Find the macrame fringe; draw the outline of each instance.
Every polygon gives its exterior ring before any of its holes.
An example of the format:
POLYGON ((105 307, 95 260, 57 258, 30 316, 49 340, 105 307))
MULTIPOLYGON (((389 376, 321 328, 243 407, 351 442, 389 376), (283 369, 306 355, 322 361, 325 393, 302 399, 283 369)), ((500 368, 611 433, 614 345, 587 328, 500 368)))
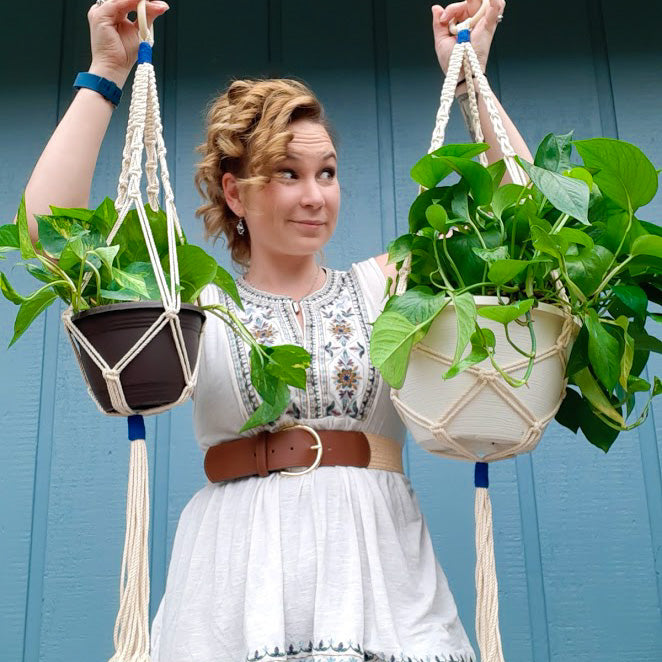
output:
POLYGON ((120 605, 114 629, 114 639, 115 653, 109 662, 150 662, 149 609, 149 600, 150 588, 148 538, 150 505, 149 499, 147 450, 144 438, 131 440, 130 451, 129 479, 128 484, 125 543, 122 561, 120 585, 120 605))

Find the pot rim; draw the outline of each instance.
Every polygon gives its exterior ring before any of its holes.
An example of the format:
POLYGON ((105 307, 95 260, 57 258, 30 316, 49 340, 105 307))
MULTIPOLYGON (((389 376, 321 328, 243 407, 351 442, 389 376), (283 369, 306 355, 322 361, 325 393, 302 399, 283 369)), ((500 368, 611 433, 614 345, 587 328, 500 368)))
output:
MULTIPOLYGON (((90 309, 78 312, 72 316, 72 321, 92 316, 98 314, 103 314, 109 312, 115 312, 124 310, 129 311, 133 311, 141 309, 160 309, 164 311, 165 307, 162 301, 150 300, 144 300, 146 301, 124 302, 91 307, 90 309)), ((206 316, 204 311, 198 305, 187 303, 182 303, 179 310, 185 310, 199 313, 202 317, 206 316)))

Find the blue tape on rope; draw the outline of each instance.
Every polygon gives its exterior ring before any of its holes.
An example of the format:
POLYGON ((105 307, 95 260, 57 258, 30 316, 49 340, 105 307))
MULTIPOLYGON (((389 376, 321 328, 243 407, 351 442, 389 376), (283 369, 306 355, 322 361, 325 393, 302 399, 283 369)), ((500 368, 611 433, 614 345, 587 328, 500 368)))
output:
POLYGON ((145 439, 145 428, 144 419, 142 415, 132 415, 128 417, 128 436, 130 441, 145 439))
POLYGON ((488 463, 481 462, 477 462, 475 466, 475 488, 489 488, 488 466, 489 467, 488 463))
POLYGON ((457 37, 457 42, 459 43, 463 43, 470 42, 470 30, 468 29, 463 29, 458 32, 457 37))
POLYGON ((141 42, 139 47, 138 60, 138 64, 145 63, 152 63, 152 48, 148 42, 141 42))

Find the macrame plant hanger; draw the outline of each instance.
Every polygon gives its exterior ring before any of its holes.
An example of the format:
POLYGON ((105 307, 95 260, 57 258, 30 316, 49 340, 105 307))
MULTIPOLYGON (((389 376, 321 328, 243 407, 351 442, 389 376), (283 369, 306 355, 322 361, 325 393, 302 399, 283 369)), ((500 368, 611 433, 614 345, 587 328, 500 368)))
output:
POLYGON ((192 394, 197 377, 201 346, 200 342, 194 367, 190 364, 178 315, 181 303, 176 245, 184 241, 174 202, 174 195, 169 178, 154 68, 152 62, 153 31, 148 27, 144 0, 137 7, 140 39, 138 62, 134 80, 125 145, 115 204, 119 217, 108 236, 107 243, 111 243, 131 209, 136 209, 163 305, 163 312, 138 340, 114 366, 110 366, 72 321, 72 307, 63 312, 63 321, 82 373, 86 375, 81 362, 81 352, 86 352, 102 372, 114 411, 110 413, 102 408, 88 383, 88 391, 103 413, 128 417, 128 435, 131 442, 127 502, 126 529, 120 581, 120 605, 114 628, 114 654, 109 662, 150 662, 149 611, 149 596, 150 588, 148 546, 149 512, 148 466, 143 415, 160 413, 186 401, 192 394), (120 378, 122 370, 167 326, 169 326, 180 362, 185 385, 178 399, 165 405, 139 411, 133 410, 126 401, 120 378), (145 166, 148 202, 153 210, 159 209, 159 169, 162 184, 167 223, 169 259, 169 278, 164 274, 141 194, 143 150, 147 153, 145 166))
MULTIPOLYGON (((457 25, 451 23, 450 32, 457 35, 457 42, 452 52, 442 92, 434 130, 428 154, 443 146, 445 133, 461 70, 465 73, 472 126, 476 141, 483 142, 477 98, 476 85, 486 105, 491 123, 503 154, 506 167, 513 183, 525 186, 528 181, 525 174, 515 160, 516 154, 510 142, 486 78, 483 73, 475 51, 470 42, 471 30, 484 15, 489 5, 489 0, 483 0, 482 6, 476 15, 457 25)), ((492 509, 489 494, 488 463, 462 448, 449 439, 453 452, 448 455, 475 461, 475 525, 476 567, 475 572, 476 594, 476 636, 482 662, 504 662, 499 626, 498 591, 494 551, 492 509)), ((411 266, 410 255, 405 261, 398 275, 396 294, 404 295, 411 266)), ((516 450, 510 449, 502 457, 532 450, 540 438, 540 434, 530 434, 516 450)), ((392 392, 393 403, 400 411, 404 404, 398 400, 397 394, 392 392)), ((483 166, 488 166, 486 154, 481 152, 479 159, 483 166)), ((533 429, 540 431, 545 422, 536 422, 533 429)), ((501 459, 497 453, 488 460, 501 459)), ((568 324, 568 337, 571 330, 568 324)), ((509 392, 504 388, 504 395, 509 392)))

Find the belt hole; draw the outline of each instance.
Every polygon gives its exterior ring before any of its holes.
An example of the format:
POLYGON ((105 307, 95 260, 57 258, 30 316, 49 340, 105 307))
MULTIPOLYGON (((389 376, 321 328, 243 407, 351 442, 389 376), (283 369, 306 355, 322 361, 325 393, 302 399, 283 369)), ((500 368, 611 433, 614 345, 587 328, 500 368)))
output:
POLYGON ((291 449, 293 452, 294 448, 295 447, 290 447, 290 451, 291 449))
POLYGON ((271 450, 272 455, 275 451, 274 449, 271 449, 271 450))

